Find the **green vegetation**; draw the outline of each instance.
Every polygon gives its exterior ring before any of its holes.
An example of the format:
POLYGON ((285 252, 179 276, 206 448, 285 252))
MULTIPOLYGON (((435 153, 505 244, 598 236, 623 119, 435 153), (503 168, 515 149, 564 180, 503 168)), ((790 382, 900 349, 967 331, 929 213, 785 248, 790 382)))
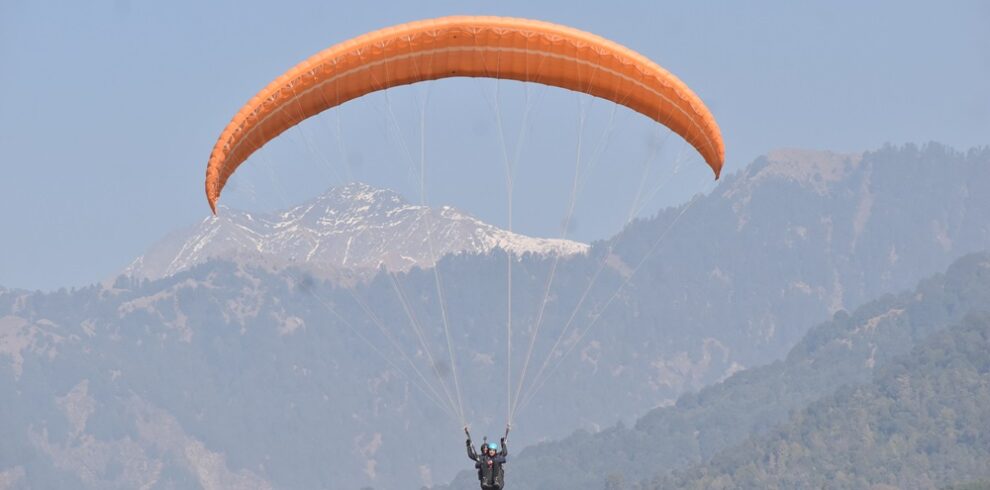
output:
POLYGON ((980 481, 975 481, 959 483, 954 484, 947 487, 943 490, 990 490, 990 480, 978 480, 980 481))
MULTIPOLYGON (((733 488, 798 488, 861 489, 883 484, 903 488, 938 488, 948 483, 990 477, 990 331, 990 314, 977 314, 966 318, 961 325, 935 335, 908 355, 894 360, 879 370, 874 381, 867 385, 845 389, 812 404, 764 437, 751 438, 741 445, 722 452, 708 464, 663 480, 650 488, 728 489, 733 488)), ((980 488, 981 483, 966 483, 960 488, 980 488)))
MULTIPOLYGON (((791 351, 785 360, 738 373, 724 382, 681 397, 674 406, 652 410, 629 429, 621 424, 596 434, 579 432, 561 441, 528 448, 513 462, 513 485, 522 489, 561 488, 602 489, 608 475, 622 475, 626 482, 662 478, 675 470, 701 464, 756 435, 771 433, 793 413, 838 390, 869 383, 878 369, 912 349, 933 334, 961 321, 970 311, 990 311, 990 254, 974 254, 958 260, 944 273, 921 282, 915 290, 878 299, 849 313, 840 310, 832 320, 812 329, 791 351)), ((735 448, 730 451, 744 453, 750 449, 735 448)))

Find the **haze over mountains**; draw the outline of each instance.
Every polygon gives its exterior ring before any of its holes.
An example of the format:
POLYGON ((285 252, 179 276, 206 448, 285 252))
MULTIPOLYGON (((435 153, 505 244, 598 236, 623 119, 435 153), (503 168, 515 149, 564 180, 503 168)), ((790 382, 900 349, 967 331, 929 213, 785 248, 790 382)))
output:
MULTIPOLYGON (((506 414, 506 255, 497 244, 519 244, 513 259, 513 375, 519 376, 530 334, 542 325, 534 343, 533 372, 548 360, 543 384, 518 413, 512 444, 516 451, 537 441, 562 438, 580 427, 591 433, 675 402, 681 394, 729 378, 723 389, 763 369, 739 372, 783 357, 814 326, 887 293, 908 289, 967 253, 984 250, 990 241, 990 150, 962 153, 935 144, 887 148, 860 155, 799 151, 774 152, 721 183, 714 193, 631 225, 616 237, 588 247, 506 235, 451 210, 429 211, 385 198, 362 202, 359 191, 331 205, 319 199, 274 218, 222 213, 212 235, 203 227, 163 243, 112 284, 50 293, 0 291, 0 389, 10 400, 0 405, 0 476, 33 488, 324 488, 406 488, 443 483, 466 466, 457 418, 444 413, 444 387, 454 389, 442 324, 449 323, 465 414, 477 431, 498 431, 506 414), (356 231, 355 224, 392 224, 422 237, 426 217, 466 238, 439 261, 420 246, 390 254, 395 244, 373 226, 356 231), (297 259, 311 253, 322 263, 386 269, 359 281, 337 281, 297 259), (331 236, 334 232, 367 239, 356 257, 331 236), (547 277, 556 264, 555 279, 547 294, 547 277), (336 216, 375 216, 362 222, 336 216), (295 223, 295 237, 279 239, 295 223), (388 220, 393 205, 406 210, 388 220), (248 253, 227 255, 233 244, 248 253)), ((654 473, 629 473, 630 481, 698 463, 757 429, 781 422, 782 412, 750 409, 763 418, 697 439, 654 473)), ((846 375, 868 380, 872 368, 850 362, 846 375)), ((693 422, 674 418, 662 430, 687 431, 693 422)), ((513 462, 510 478, 527 473, 522 459, 513 462)), ((815 393, 792 398, 793 408, 821 395, 815 393)), ((536 448, 518 456, 546 462, 536 448)), ((596 442, 588 450, 610 447, 596 442)))

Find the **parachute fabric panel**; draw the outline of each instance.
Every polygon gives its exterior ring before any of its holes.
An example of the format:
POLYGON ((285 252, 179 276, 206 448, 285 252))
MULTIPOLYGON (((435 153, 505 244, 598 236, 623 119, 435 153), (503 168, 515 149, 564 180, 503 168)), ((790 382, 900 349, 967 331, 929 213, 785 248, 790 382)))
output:
POLYGON ((540 21, 501 17, 455 16, 404 24, 368 33, 328 48, 282 74, 246 103, 222 132, 208 161, 205 186, 207 198, 213 213, 225 183, 241 163, 270 140, 309 117, 366 94, 396 86, 451 77, 484 77, 533 82, 577 91, 622 104, 666 126, 694 147, 718 177, 724 161, 724 147, 719 128, 708 108, 682 81, 642 55, 601 37, 572 28, 540 21))

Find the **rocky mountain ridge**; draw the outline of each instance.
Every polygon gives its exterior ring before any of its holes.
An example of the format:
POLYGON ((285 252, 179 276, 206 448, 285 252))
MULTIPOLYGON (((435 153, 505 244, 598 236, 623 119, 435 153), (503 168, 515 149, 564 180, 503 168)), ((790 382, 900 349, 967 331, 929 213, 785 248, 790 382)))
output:
POLYGON ((501 229, 448 206, 437 208, 412 204, 395 192, 361 183, 352 183, 331 189, 322 195, 285 211, 267 215, 222 208, 216 216, 209 217, 194 227, 174 233, 153 246, 146 254, 134 260, 123 272, 128 275, 152 279, 170 276, 213 258, 220 258, 258 265, 284 266, 294 265, 317 271, 370 275, 383 267, 394 272, 406 271, 414 267, 430 268, 445 254, 487 254, 498 248, 519 256, 527 254, 568 256, 587 253, 588 245, 570 240, 535 238, 501 229))

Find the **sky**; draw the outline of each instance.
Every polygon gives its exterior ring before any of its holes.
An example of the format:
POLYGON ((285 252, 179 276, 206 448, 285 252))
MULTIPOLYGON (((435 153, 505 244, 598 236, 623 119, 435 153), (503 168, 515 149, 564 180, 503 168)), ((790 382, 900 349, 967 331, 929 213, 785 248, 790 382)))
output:
MULTIPOLYGON (((856 152, 891 144, 937 141, 962 149, 990 144, 990 4, 984 1, 926 2, 898 1, 608 2, 454 1, 334 2, 324 1, 68 1, 0 0, 0 287, 48 290, 84 286, 113 276, 165 234, 210 216, 203 194, 204 166, 217 136, 239 107, 276 76, 318 51, 359 34, 401 22, 455 14, 484 14, 534 18, 573 26, 615 40, 651 58, 685 81, 709 106, 721 126, 727 149, 726 171, 736 171, 771 149, 789 147, 856 152)), ((264 212, 288 207, 352 179, 397 189, 414 202, 454 205, 500 226, 509 226, 503 151, 514 156, 513 229, 533 235, 559 236, 575 167, 585 169, 586 190, 565 236, 585 241, 606 238, 626 223, 633 188, 658 189, 636 215, 643 216, 714 187, 696 157, 635 113, 565 91, 489 81, 450 80, 390 90, 321 115, 278 138, 252 158, 226 189, 221 204, 264 212), (427 162, 428 183, 421 194, 417 174, 421 162, 427 162)))

